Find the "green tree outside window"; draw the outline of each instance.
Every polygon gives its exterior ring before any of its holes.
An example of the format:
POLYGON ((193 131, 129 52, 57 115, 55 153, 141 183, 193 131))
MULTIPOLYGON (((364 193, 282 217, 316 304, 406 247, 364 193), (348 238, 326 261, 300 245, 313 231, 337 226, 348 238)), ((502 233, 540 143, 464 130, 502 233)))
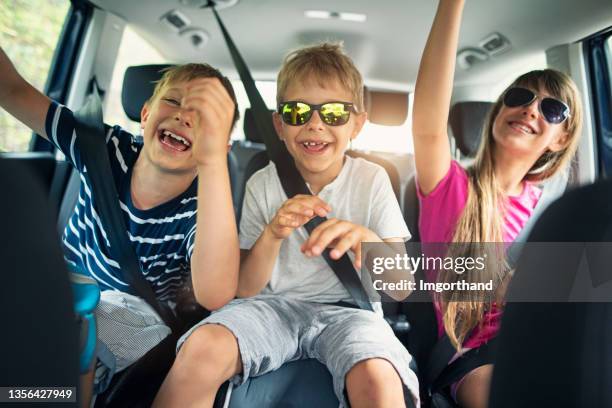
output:
MULTIPOLYGON (((51 62, 62 27, 70 5, 70 0, 1 0, 0 5, 0 44, 21 75, 36 88, 42 91, 44 87, 49 71, 51 62)), ((0 151, 10 152, 27 151, 32 133, 29 129, 0 108, 0 151)))

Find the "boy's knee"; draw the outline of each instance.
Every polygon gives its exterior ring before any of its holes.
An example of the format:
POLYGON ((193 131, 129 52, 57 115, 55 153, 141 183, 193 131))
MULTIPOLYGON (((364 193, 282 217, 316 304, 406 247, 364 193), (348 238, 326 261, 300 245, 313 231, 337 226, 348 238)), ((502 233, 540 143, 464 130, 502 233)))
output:
POLYGON ((177 355, 177 365, 187 374, 196 375, 204 380, 202 377, 212 377, 209 379, 223 379, 232 377, 240 367, 240 358, 237 341, 232 332, 228 329, 222 326, 214 324, 207 324, 196 329, 185 341, 177 355))
POLYGON ((354 365, 349 371, 346 376, 346 382, 347 390, 350 394, 352 388, 370 394, 373 399, 396 388, 396 384, 401 390, 401 380, 398 373, 390 362, 384 359, 378 358, 372 358, 360 362, 354 365))

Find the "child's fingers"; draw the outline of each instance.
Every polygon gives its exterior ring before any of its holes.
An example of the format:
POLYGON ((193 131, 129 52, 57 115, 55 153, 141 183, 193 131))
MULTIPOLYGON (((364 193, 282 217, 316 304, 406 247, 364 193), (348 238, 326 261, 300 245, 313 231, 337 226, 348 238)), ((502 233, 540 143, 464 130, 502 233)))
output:
POLYGON ((349 232, 352 228, 352 224, 347 222, 335 220, 332 219, 325 222, 315 229, 311 234, 310 245, 310 249, 314 255, 320 255, 324 249, 328 247, 331 242, 349 232), (318 232, 314 237, 313 236, 313 232, 318 232))
POLYGON ((192 95, 205 94, 219 106, 225 108, 235 105, 229 94, 218 78, 201 78, 191 82, 187 89, 188 95, 192 95))
POLYGON ((195 110, 210 121, 222 119, 224 123, 232 120, 235 108, 235 104, 225 89, 217 78, 203 78, 202 81, 198 81, 196 84, 189 87, 187 95, 183 98, 182 107, 188 110, 195 110))
POLYGON ((303 245, 303 250, 307 253, 312 252, 312 248, 315 242, 317 242, 321 233, 330 225, 334 224, 338 222, 338 219, 331 219, 327 220, 315 228, 310 234, 306 241, 303 245))
POLYGON ((181 105, 185 108, 199 109, 203 107, 202 103, 206 102, 207 107, 211 109, 216 109, 225 110, 222 108, 227 108, 227 101, 221 97, 209 86, 199 86, 195 87, 190 87, 183 99, 181 105))
POLYGON ((330 207, 317 206, 316 208, 315 206, 315 212, 318 216, 322 217, 326 217, 327 215, 327 214, 332 210, 326 209, 330 207))
POLYGON ((281 227, 295 228, 299 226, 299 221, 294 218, 295 217, 284 215, 280 215, 277 219, 277 224, 281 227))
POLYGON ((303 208, 290 206, 286 206, 281 208, 278 213, 285 216, 290 217, 295 220, 299 222, 301 225, 309 221, 314 215, 311 210, 303 208))
POLYGON ((292 219, 296 222, 295 223, 294 228, 300 227, 309 222, 311 218, 311 217, 304 216, 300 214, 291 214, 292 219))
POLYGON ((291 202, 287 202, 284 208, 285 211, 309 217, 312 217, 314 214, 314 210, 311 208, 296 201, 289 201, 291 202))
POLYGON ((217 101, 209 94, 205 93, 195 94, 186 96, 182 104, 184 110, 197 112, 200 115, 209 123, 213 121, 229 122, 233 116, 233 109, 229 107, 225 107, 217 101))
POLYGON ((355 246, 359 242, 360 238, 359 234, 354 230, 350 230, 344 234, 335 247, 331 252, 330 255, 333 259, 338 259, 344 255, 347 251, 355 246))
POLYGON ((331 207, 327 203, 317 196, 311 195, 296 195, 293 199, 301 204, 306 206, 311 209, 320 216, 325 217, 331 211, 331 207))
POLYGON ((293 227, 291 228, 296 228, 301 226, 308 222, 312 217, 303 215, 302 213, 298 213, 290 211, 286 209, 281 209, 278 214, 279 217, 282 217, 283 222, 285 222, 286 226, 293 227))

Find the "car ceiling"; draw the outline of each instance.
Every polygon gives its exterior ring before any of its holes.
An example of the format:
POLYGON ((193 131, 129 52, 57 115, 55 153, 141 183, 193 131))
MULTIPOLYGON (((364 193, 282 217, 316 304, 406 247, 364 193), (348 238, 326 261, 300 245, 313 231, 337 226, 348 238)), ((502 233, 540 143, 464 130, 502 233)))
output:
MULTIPOLYGON (((334 0, 301 2, 288 0, 239 0, 237 4, 219 11, 220 15, 256 79, 275 79, 283 57, 289 50, 323 40, 342 40, 348 53, 355 61, 365 78, 368 85, 381 88, 413 89, 419 61, 435 12, 437 0, 334 0), (304 10, 323 10, 366 14, 367 20, 363 23, 346 21, 311 19, 304 17, 304 10)), ((465 70, 457 69, 456 84, 462 85, 494 83, 529 69, 535 60, 542 61, 543 51, 557 45, 576 41, 612 25, 612 0, 467 0, 465 8, 459 48, 476 46, 491 33, 499 32, 509 39, 512 46, 510 50, 465 70)), ((134 30, 151 43, 164 57, 173 62, 207 62, 219 68, 231 78, 237 75, 218 26, 210 10, 187 6, 190 0, 93 0, 94 4, 126 20, 134 30), (160 17, 172 9, 179 9, 190 21, 190 28, 204 29, 211 37, 204 49, 195 49, 187 38, 178 34, 160 21, 160 17)))

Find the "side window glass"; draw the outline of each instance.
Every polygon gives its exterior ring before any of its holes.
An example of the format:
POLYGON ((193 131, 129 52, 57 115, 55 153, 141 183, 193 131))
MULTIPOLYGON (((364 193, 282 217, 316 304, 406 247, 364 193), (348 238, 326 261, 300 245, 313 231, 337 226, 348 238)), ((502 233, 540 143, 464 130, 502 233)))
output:
POLYGON ((612 107, 612 33, 608 33, 602 44, 601 53, 595 53, 592 51, 594 60, 593 64, 595 73, 592 79, 595 88, 594 92, 596 100, 594 105, 597 110, 597 118, 596 123, 598 127, 599 139, 599 149, 598 153, 601 161, 601 176, 609 178, 612 174, 612 118, 610 114, 612 107))
POLYGON ((140 124, 129 119, 125 113, 121 101, 121 96, 124 76, 126 69, 130 66, 152 64, 162 64, 168 62, 155 48, 138 34, 128 24, 125 28, 117 56, 109 88, 105 99, 104 114, 104 122, 112 126, 118 125, 134 135, 141 135, 140 124))
MULTIPOLYGON (((70 6, 70 0, 9 0, 0 2, 0 44, 21 75, 36 88, 43 91, 50 68, 53 56, 63 24, 70 6)), ((32 135, 32 131, 0 107, 0 152, 21 152, 28 151, 32 135)))

